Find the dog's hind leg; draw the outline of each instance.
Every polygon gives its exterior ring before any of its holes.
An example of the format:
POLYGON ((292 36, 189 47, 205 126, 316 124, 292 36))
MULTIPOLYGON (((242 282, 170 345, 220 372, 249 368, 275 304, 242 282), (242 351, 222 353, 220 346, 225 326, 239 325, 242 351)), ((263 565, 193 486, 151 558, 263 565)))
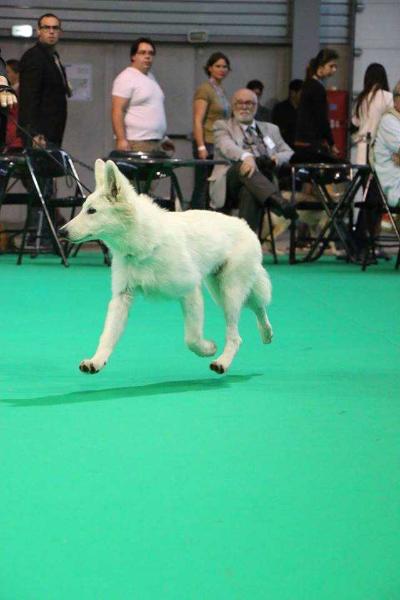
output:
POLYGON ((201 289, 199 286, 181 299, 181 304, 184 316, 185 336, 185 341, 189 349, 196 354, 200 356, 211 356, 215 354, 217 348, 215 342, 203 339, 204 309, 204 302, 201 289))
POLYGON ((109 303, 104 329, 100 338, 97 350, 92 358, 83 360, 80 364, 79 367, 82 372, 93 374, 99 372, 105 365, 114 348, 125 328, 128 316, 129 309, 132 301, 132 295, 127 292, 123 292, 114 296, 109 303))
POLYGON ((236 285, 225 285, 221 286, 221 296, 226 323, 226 336, 224 349, 222 354, 214 361, 210 365, 210 369, 220 374, 225 373, 228 369, 234 358, 242 342, 238 328, 238 323, 241 309, 245 299, 242 288, 239 283, 236 285))
POLYGON ((266 310, 266 306, 269 302, 271 298, 271 283, 264 269, 260 265, 260 270, 252 287, 248 298, 246 304, 255 314, 257 319, 257 324, 263 343, 271 343, 273 334, 271 325, 268 318, 266 310))
POLYGON ((210 364, 210 368, 216 372, 221 374, 227 371, 240 347, 242 341, 239 334, 238 325, 241 310, 250 292, 253 283, 254 275, 247 262, 245 253, 240 250, 228 261, 216 276, 218 280, 218 287, 220 303, 224 311, 226 326, 225 346, 223 352, 215 361, 210 364))

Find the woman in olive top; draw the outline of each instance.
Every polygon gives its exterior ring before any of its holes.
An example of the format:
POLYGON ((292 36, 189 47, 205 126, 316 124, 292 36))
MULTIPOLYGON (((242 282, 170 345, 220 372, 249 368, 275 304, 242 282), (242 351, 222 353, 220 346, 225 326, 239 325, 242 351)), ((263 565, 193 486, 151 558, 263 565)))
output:
MULTIPOLYGON (((209 79, 198 87, 194 95, 193 106, 193 157, 199 159, 212 159, 214 154, 213 135, 213 126, 216 120, 228 118, 230 114, 230 104, 222 86, 222 82, 230 71, 230 60, 221 52, 215 52, 209 58, 204 68, 209 79)), ((191 202, 191 209, 203 209, 208 208, 208 177, 212 168, 199 166, 195 170, 195 182, 191 202)))

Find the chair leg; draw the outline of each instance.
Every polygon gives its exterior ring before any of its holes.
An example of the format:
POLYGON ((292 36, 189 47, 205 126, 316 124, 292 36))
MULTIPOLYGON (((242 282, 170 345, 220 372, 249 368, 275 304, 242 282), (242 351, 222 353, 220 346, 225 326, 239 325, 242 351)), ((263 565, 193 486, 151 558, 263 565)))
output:
POLYGON ((276 251, 275 239, 274 236, 271 212, 268 206, 265 212, 267 212, 267 216, 269 227, 271 242, 271 249, 273 257, 274 264, 278 264, 278 259, 276 251))
POLYGON ((22 263, 24 253, 25 249, 26 241, 28 230, 30 220, 31 216, 31 212, 32 202, 29 202, 27 206, 27 212, 23 231, 21 244, 19 249, 17 261, 17 265, 21 265, 22 263))
MULTIPOLYGON (((82 245, 83 244, 78 244, 74 249, 74 251, 72 253, 72 257, 76 257, 82 245)), ((72 245, 71 248, 72 250, 72 245)), ((71 253, 71 250, 70 251, 71 253)))
POLYGON ((296 264, 297 260, 296 255, 296 232, 297 230, 296 225, 296 221, 292 220, 289 227, 290 240, 289 245, 289 264, 296 264))
POLYGON ((109 250, 107 246, 101 242, 99 242, 101 248, 103 253, 104 259, 104 264, 105 264, 110 267, 111 265, 111 261, 110 254, 109 250))
POLYGON ((69 266, 67 259, 64 252, 64 249, 58 237, 52 220, 50 216, 49 210, 47 205, 37 178, 33 169, 32 164, 27 156, 27 164, 31 180, 34 188, 34 192, 41 207, 42 208, 44 217, 49 227, 52 239, 54 243, 58 250, 61 260, 65 267, 69 266))

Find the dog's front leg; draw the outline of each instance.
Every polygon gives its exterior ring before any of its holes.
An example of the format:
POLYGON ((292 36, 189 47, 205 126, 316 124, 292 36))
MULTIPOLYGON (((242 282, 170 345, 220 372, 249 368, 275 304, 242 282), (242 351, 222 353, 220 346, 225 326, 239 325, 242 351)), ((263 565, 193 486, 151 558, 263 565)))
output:
POLYGON ((113 296, 109 303, 104 328, 95 355, 90 359, 86 359, 81 362, 79 367, 82 372, 93 374, 99 372, 105 365, 114 348, 125 328, 128 316, 129 309, 132 302, 132 295, 126 291, 113 296))
POLYGON ((217 348, 215 342, 203 339, 204 303, 201 288, 198 286, 191 292, 182 298, 181 301, 184 317, 185 331, 185 342, 190 350, 200 356, 211 356, 215 354, 217 348))

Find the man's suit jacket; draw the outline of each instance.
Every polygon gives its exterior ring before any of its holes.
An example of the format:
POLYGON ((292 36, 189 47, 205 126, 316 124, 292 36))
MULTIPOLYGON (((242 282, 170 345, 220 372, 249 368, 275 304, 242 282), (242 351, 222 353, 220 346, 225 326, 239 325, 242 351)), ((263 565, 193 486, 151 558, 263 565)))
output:
POLYGON ((26 128, 32 136, 43 134, 49 141, 61 147, 67 114, 67 98, 68 90, 65 84, 66 82, 54 60, 54 56, 42 44, 38 43, 26 51, 22 57, 20 63, 19 121, 22 127, 26 128))
MULTIPOLYGON (((243 152, 248 150, 243 147, 244 139, 244 134, 241 125, 232 117, 229 119, 216 121, 214 125, 214 158, 228 160, 232 163, 240 161, 243 152)), ((256 122, 256 123, 264 138, 268 137, 273 148, 269 148, 270 154, 276 157, 277 166, 287 163, 293 154, 293 150, 289 147, 283 139, 277 126, 266 122, 256 122)), ((225 205, 226 191, 226 175, 230 165, 215 165, 211 175, 209 179, 210 183, 210 206, 215 209, 221 208, 225 205)))

